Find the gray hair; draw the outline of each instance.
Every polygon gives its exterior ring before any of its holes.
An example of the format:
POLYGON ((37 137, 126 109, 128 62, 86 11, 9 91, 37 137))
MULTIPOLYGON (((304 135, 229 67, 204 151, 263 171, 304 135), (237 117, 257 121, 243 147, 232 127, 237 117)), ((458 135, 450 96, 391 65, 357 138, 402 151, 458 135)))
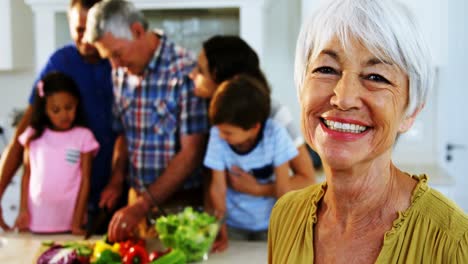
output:
POLYGON ((100 39, 105 33, 109 32, 115 37, 132 40, 133 38, 130 28, 132 24, 136 22, 141 24, 146 31, 148 28, 148 23, 142 12, 135 7, 131 2, 123 0, 104 0, 94 5, 90 10, 88 14, 85 37, 84 37, 87 42, 93 43, 100 39))
POLYGON ((297 42, 295 62, 295 82, 298 93, 302 88, 308 69, 309 63, 316 59, 325 46, 332 38, 337 37, 345 50, 350 39, 357 38, 378 58, 382 60, 389 60, 396 65, 408 75, 409 81, 409 99, 406 114, 410 115, 425 104, 428 91, 432 87, 434 78, 434 69, 432 65, 430 53, 422 34, 411 13, 403 4, 393 0, 333 0, 324 2, 302 27, 297 42))

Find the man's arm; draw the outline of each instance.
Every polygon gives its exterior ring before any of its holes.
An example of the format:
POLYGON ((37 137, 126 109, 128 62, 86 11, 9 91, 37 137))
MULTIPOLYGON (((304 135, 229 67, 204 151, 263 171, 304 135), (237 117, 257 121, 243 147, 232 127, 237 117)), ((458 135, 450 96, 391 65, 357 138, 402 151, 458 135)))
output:
POLYGON ((1 156, 0 165, 0 227, 4 230, 10 229, 9 228, 4 221, 1 210, 1 201, 4 193, 7 187, 11 181, 17 170, 22 163, 23 159, 23 146, 18 142, 18 138, 24 131, 27 127, 29 125, 32 113, 32 107, 29 105, 18 125, 15 133, 11 141, 4 151, 1 156))
POLYGON ((197 168, 201 165, 206 143, 206 134, 198 133, 199 134, 183 135, 181 138, 181 149, 169 163, 167 167, 163 173, 154 183, 150 185, 148 189, 158 204, 160 204, 167 200, 183 183, 190 175, 197 168))
POLYGON ((123 133, 117 137, 115 142, 112 160, 112 173, 109 182, 101 194, 99 205, 101 208, 106 207, 112 210, 116 205, 121 195, 123 190, 123 186, 128 165, 128 151, 127 144, 123 133))

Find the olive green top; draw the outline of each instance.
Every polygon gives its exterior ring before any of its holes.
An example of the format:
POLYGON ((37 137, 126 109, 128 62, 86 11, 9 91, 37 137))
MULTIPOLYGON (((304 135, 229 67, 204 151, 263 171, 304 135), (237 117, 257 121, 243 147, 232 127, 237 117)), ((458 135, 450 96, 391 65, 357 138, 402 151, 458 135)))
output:
MULTIPOLYGON (((406 211, 399 213, 399 217, 394 221, 392 229, 386 232, 383 239, 383 247, 375 263, 468 263, 468 216, 453 202, 445 197, 440 193, 427 185, 427 175, 411 176, 419 182, 412 193, 411 205, 406 211)), ((321 183, 297 191, 289 192, 278 200, 272 212, 270 220, 268 247, 268 263, 283 264, 314 263, 313 227, 317 220, 317 205, 324 195, 327 183, 321 183)))

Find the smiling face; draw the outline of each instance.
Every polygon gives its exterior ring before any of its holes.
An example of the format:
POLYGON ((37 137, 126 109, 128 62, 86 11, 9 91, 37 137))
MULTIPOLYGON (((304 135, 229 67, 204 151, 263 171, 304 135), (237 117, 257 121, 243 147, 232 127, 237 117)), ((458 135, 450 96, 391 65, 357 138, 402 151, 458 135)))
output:
POLYGON ((66 92, 57 92, 46 97, 46 114, 53 126, 52 129, 56 130, 61 131, 67 130, 71 128, 75 119, 78 102, 76 98, 70 94, 66 92))
POLYGON ((320 155, 323 161, 333 168, 340 169, 350 168, 361 163, 368 163, 386 153, 390 159, 391 150, 396 138, 397 134, 408 130, 412 124, 415 115, 408 117, 404 115, 408 99, 408 76, 396 66, 388 61, 381 61, 357 40, 351 40, 346 51, 335 37, 328 43, 315 60, 310 61, 307 72, 305 81, 300 91, 301 112, 303 131, 307 141, 320 155))
POLYGON ((189 75, 190 79, 194 82, 194 92, 196 96, 203 98, 210 98, 213 96, 218 85, 214 80, 210 72, 207 58, 204 50, 202 50, 199 55, 196 67, 192 71, 189 75))

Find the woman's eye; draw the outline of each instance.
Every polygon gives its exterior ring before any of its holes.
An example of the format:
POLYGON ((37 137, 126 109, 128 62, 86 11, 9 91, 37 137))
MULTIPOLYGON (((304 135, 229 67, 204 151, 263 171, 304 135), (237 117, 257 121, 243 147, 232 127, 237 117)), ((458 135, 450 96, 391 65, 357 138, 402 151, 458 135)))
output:
POLYGON ((382 76, 378 74, 371 74, 367 76, 367 79, 371 81, 383 83, 390 84, 390 83, 387 79, 382 76))
POLYGON ((333 68, 329 67, 320 67, 315 69, 314 68, 313 73, 328 74, 336 74, 336 72, 333 68))

